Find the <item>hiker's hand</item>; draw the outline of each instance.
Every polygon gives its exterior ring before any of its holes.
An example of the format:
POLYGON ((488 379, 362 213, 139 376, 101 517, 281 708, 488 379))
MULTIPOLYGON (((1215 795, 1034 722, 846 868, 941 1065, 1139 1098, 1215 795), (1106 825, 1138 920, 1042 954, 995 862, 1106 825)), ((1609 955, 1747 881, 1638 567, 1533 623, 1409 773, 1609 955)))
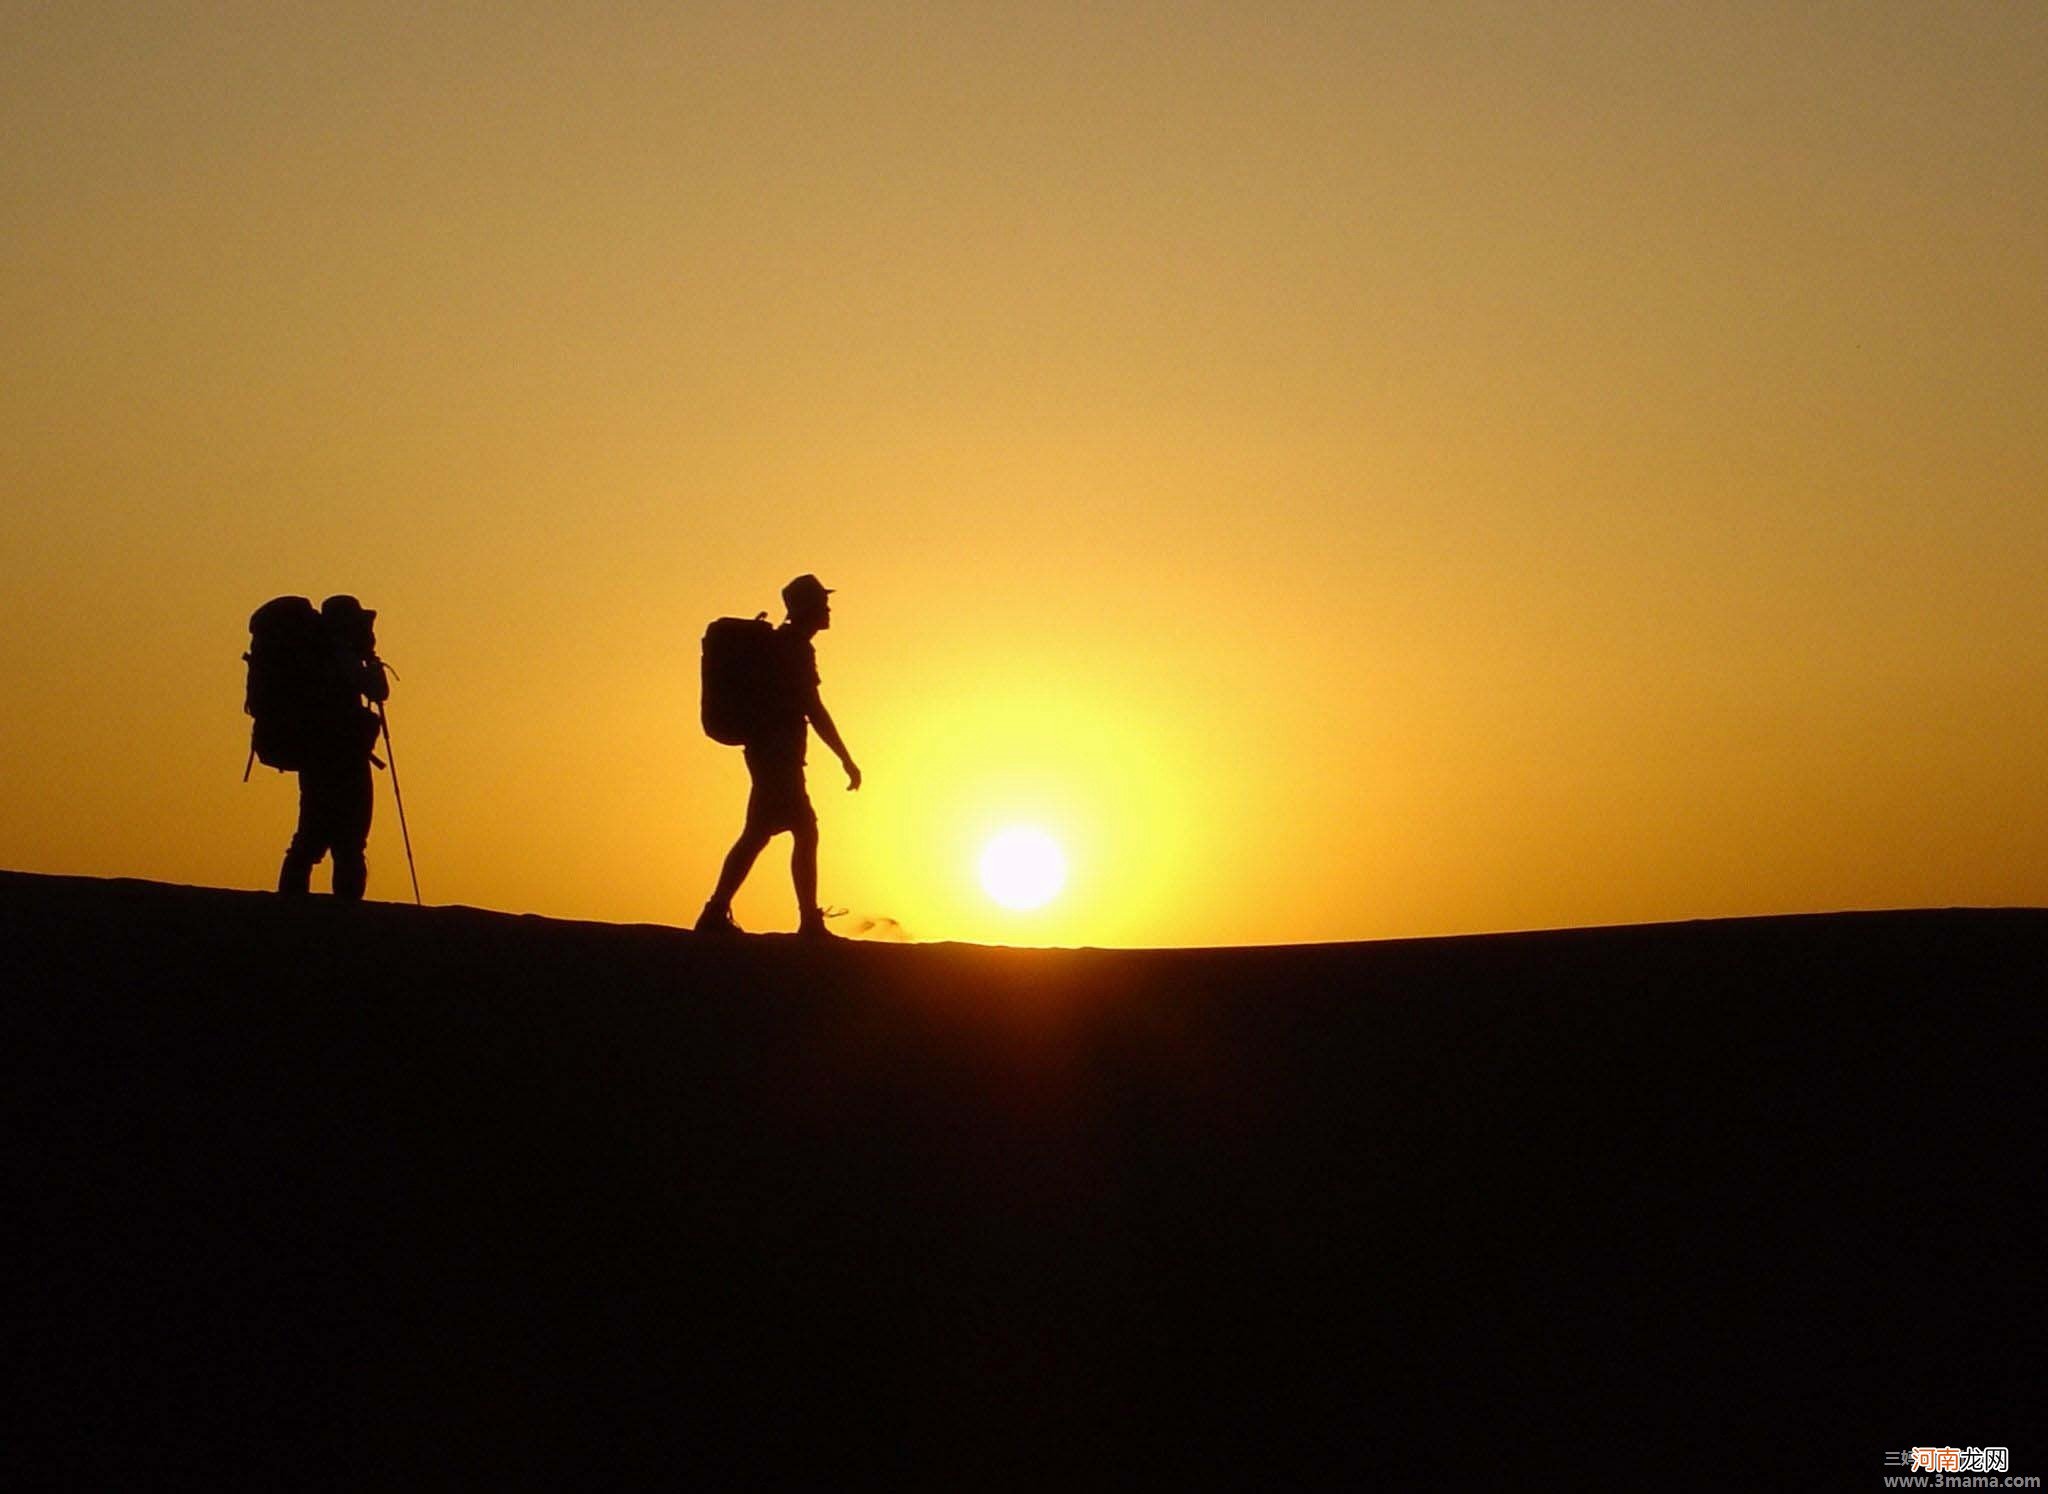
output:
POLYGON ((848 791, 856 791, 861 787, 862 777, 859 767, 850 758, 845 761, 844 765, 848 778, 848 791))

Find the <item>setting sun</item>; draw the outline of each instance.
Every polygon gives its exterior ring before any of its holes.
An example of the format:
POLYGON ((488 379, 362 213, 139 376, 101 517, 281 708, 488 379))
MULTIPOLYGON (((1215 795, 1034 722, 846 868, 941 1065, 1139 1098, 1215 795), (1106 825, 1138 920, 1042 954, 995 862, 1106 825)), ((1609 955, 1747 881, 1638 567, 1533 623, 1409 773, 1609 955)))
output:
POLYGON ((1014 828, 1000 833, 989 842, 980 860, 981 884, 992 899, 1009 909, 1024 910, 1040 907, 1059 893, 1065 883, 1066 869, 1064 856, 1056 843, 1044 832, 1030 828, 1014 828))

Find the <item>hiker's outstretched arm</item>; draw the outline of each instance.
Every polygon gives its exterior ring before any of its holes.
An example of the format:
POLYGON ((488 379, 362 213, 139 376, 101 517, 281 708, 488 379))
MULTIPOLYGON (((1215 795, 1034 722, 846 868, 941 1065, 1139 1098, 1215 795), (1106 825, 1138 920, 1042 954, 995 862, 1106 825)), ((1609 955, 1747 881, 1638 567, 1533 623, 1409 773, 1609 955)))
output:
POLYGON ((850 790, 857 790, 862 782, 861 773, 844 744, 830 714, 814 690, 807 711, 808 717, 821 739, 840 759, 848 775, 850 790))

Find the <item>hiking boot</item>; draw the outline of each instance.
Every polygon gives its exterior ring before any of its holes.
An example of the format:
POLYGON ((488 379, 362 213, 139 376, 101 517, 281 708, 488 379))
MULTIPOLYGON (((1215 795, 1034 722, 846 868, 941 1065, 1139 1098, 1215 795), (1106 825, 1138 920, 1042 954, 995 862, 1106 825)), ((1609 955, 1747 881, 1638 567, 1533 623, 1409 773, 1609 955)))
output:
POLYGON ((729 907, 717 907, 707 904, 694 925, 694 933, 718 936, 738 935, 743 932, 735 922, 729 907))
POLYGON ((805 939, 838 941, 842 938, 827 928, 823 911, 813 910, 800 919, 798 934, 805 939))
POLYGON ((335 897, 343 900, 360 901, 364 897, 367 881, 367 868, 365 860, 359 855, 350 859, 337 852, 333 859, 332 882, 332 892, 335 897))

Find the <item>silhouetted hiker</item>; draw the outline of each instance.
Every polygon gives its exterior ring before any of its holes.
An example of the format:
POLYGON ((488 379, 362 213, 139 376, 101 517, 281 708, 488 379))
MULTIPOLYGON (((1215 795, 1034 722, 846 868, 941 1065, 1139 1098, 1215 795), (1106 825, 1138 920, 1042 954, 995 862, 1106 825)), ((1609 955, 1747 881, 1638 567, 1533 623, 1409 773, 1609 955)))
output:
POLYGON ((782 588, 787 620, 770 630, 763 614, 752 623, 727 618, 713 624, 705 643, 705 726, 713 738, 742 746, 752 782, 744 826, 725 859, 719 881, 694 927, 701 933, 737 933, 730 902, 772 836, 784 830, 793 834, 791 870, 803 935, 829 936, 817 900, 818 823, 805 786, 805 759, 810 726, 843 762, 850 791, 859 789, 862 778, 821 699, 813 637, 830 626, 829 589, 807 573, 782 588))
POLYGON ((368 882, 365 850, 373 809, 371 769, 380 720, 364 701, 381 702, 389 696, 384 667, 376 655, 373 611, 364 609, 353 595, 330 596, 316 614, 306 598, 286 597, 269 602, 252 617, 247 710, 255 719, 251 756, 299 775, 299 818, 279 873, 278 893, 300 895, 308 893, 312 867, 325 856, 332 856, 332 893, 341 899, 360 900, 368 882))

